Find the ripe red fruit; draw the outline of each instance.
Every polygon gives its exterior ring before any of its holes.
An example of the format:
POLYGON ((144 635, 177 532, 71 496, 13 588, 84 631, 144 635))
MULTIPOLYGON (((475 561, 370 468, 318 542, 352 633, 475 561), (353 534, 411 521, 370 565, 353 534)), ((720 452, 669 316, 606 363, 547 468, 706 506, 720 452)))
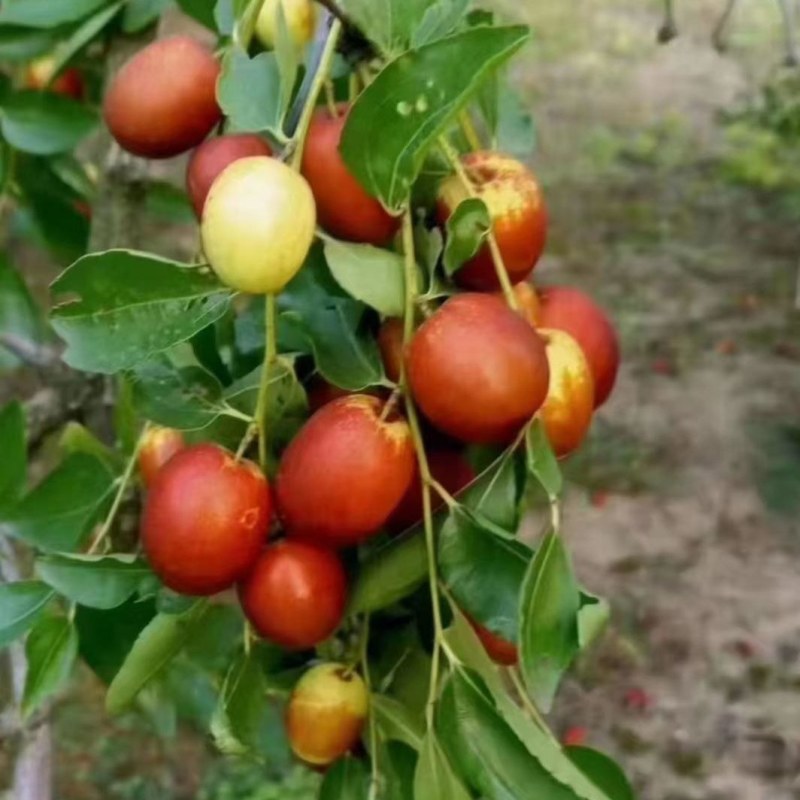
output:
POLYGON ((284 541, 268 547, 239 587, 239 596, 245 614, 259 634, 286 649, 299 650, 312 648, 330 637, 341 622, 345 607, 347 586, 345 571, 339 558, 334 552, 302 542, 284 541))
POLYGON ((606 314, 588 295, 574 288, 562 286, 552 286, 540 291, 539 296, 541 306, 537 323, 539 327, 561 330, 569 334, 578 342, 586 357, 592 372, 595 384, 595 408, 600 407, 608 398, 615 384, 620 358, 619 343, 615 329, 606 314))
POLYGON ((566 730, 562 738, 562 744, 566 747, 579 747, 584 745, 588 737, 589 732, 588 729, 582 726, 572 726, 566 730))
POLYGON ((451 298, 419 328, 410 345, 407 355, 407 369, 411 390, 422 411, 437 428, 462 441, 476 443, 506 443, 537 412, 546 397, 549 380, 549 369, 544 344, 533 328, 495 296, 468 292, 451 298))
POLYGON ((512 666, 518 663, 518 649, 514 644, 493 633, 483 626, 468 617, 468 620, 475 631, 484 648, 489 656, 495 663, 506 666, 512 666))
POLYGON ((146 487, 151 486, 157 474, 172 457, 185 448, 186 444, 183 434, 179 430, 163 427, 152 427, 145 433, 139 452, 138 460, 141 477, 146 487))
POLYGON ((187 36, 175 36, 155 42, 144 48, 123 66, 113 80, 104 100, 104 117, 110 131, 122 148, 136 155, 148 158, 168 158, 182 153, 199 144, 220 120, 221 112, 216 100, 216 84, 220 71, 219 65, 211 52, 187 36))
POLYGON ((386 375, 392 382, 399 382, 402 371, 404 344, 404 325, 403 320, 396 318, 389 318, 381 325, 378 335, 378 343, 386 375))
MULTIPOLYGON (((484 201, 489 212, 493 231, 511 282, 515 284, 526 279, 534 269, 544 249, 547 233, 548 217, 541 190, 535 177, 524 164, 508 156, 495 152, 481 151, 462 156, 462 162, 476 196, 484 201)), ((455 274, 455 281, 462 287, 477 291, 494 291, 500 287, 489 246, 485 246, 455 274)), ((443 228, 460 203, 469 197, 470 193, 456 174, 443 181, 438 193, 437 218, 443 228)))
MULTIPOLYGON (((475 472, 461 451, 448 449, 437 449, 427 453, 428 464, 433 478, 451 495, 455 495, 475 479, 475 472)), ((400 503, 392 514, 387 525, 391 531, 399 532, 407 529, 421 521, 423 517, 423 502, 421 477, 418 468, 413 480, 400 503)), ((444 505, 444 500, 435 491, 431 490, 432 510, 436 511, 444 505)))
POLYGON ((337 548, 354 545, 370 537, 383 526, 411 483, 414 470, 414 450, 408 424, 395 412, 381 419, 385 404, 377 398, 361 394, 335 400, 316 412, 300 431, 284 453, 277 478, 276 491, 279 511, 289 535, 305 539, 319 545, 337 548))
POLYGON ((141 533, 144 548, 150 565, 166 586, 182 594, 203 596, 214 594, 231 586, 246 574, 259 556, 267 535, 271 511, 271 499, 267 480, 255 465, 247 461, 236 461, 233 455, 217 445, 201 444, 184 450, 173 457, 158 474, 150 489, 142 518, 141 533))
POLYGON ((70 97, 76 100, 82 100, 85 93, 85 84, 81 72, 75 68, 70 68, 64 71, 48 86, 55 64, 54 57, 44 57, 30 63, 25 72, 25 86, 33 90, 44 90, 70 97))
POLYGON ((231 134, 211 138, 202 143, 194 152, 188 164, 186 176, 187 190, 198 218, 201 217, 206 198, 214 181, 225 168, 235 161, 252 156, 272 156, 272 150, 266 141, 254 134, 231 134))
POLYGON ((316 202, 319 221, 323 228, 335 237, 350 241, 380 245, 386 245, 399 229, 400 219, 389 214, 377 199, 369 195, 349 170, 339 152, 339 145, 347 114, 347 105, 338 105, 339 117, 333 117, 327 108, 321 108, 315 112, 309 131, 300 170, 311 186, 316 202))

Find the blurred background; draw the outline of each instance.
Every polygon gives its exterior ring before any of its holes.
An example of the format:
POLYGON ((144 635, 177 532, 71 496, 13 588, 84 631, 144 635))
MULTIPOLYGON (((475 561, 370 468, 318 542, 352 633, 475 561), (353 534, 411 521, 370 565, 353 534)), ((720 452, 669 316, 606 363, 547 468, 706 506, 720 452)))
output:
MULTIPOLYGON (((614 621, 602 641, 574 672, 555 709, 556 729, 564 738, 609 750, 626 766, 645 800, 794 800, 800 797, 800 373, 800 71, 786 65, 785 31, 778 0, 739 0, 730 18, 722 53, 711 40, 728 0, 674 0, 678 38, 657 45, 664 10, 660 0, 490 0, 483 4, 534 27, 535 42, 514 64, 516 84, 535 117, 539 144, 534 166, 545 186, 553 224, 547 256, 536 270, 537 283, 576 283, 597 297, 613 314, 622 335, 624 363, 616 394, 600 415, 588 446, 570 462, 565 524, 584 585, 612 600, 614 621)), ((271 783, 265 783, 263 768, 220 758, 186 720, 211 711, 214 691, 185 679, 185 707, 177 718, 154 697, 150 714, 106 718, 101 685, 86 671, 56 713, 58 797, 64 800, 312 800, 318 779, 292 768, 285 748, 276 740, 271 783)), ((150 199, 162 215, 147 249, 187 256, 195 245, 194 229, 167 187, 150 199)), ((59 268, 26 242, 26 220, 16 219, 11 241, 16 262, 39 297, 59 268)), ((28 392, 38 378, 24 374, 3 380, 0 400, 28 392)), ((207 658, 227 629, 222 621, 208 632, 207 658)), ((181 183, 180 163, 160 177, 181 183)), ((0 776, 7 767, 0 742, 0 776)), ((176 13, 172 27, 187 25, 176 13)))

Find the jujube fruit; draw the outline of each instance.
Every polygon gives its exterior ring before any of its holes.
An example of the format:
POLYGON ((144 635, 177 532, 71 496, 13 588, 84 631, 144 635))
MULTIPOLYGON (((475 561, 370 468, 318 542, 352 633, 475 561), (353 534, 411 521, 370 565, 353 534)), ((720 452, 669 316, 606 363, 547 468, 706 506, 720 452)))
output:
POLYGON ((395 411, 382 419, 385 403, 377 398, 361 394, 334 400, 315 413, 300 431, 283 454, 276 481, 276 496, 279 512, 289 535, 307 540, 319 545, 337 548, 355 545, 373 535, 384 525, 410 485, 414 471, 414 449, 408 424, 395 411))
POLYGON ((386 376, 395 383, 399 382, 402 372, 404 353, 404 325, 403 320, 396 318, 389 318, 382 323, 378 335, 378 343, 386 376))
POLYGON ((112 81, 104 100, 104 117, 110 132, 122 148, 138 156, 154 159, 176 156, 199 144, 220 120, 221 112, 216 99, 216 85, 220 72, 220 67, 213 54, 199 43, 186 36, 173 36, 150 44, 135 55, 122 67, 112 81))
POLYGON ((299 650, 312 648, 330 637, 340 624, 345 609, 347 586, 345 571, 339 558, 334 552, 302 542, 283 541, 269 547, 260 557, 245 579, 239 584, 239 597, 245 614, 259 634, 286 649, 299 650))
POLYGON ((327 108, 320 108, 314 114, 304 149, 301 171, 310 184, 316 200, 320 224, 330 234, 340 239, 376 245, 386 245, 400 227, 400 219, 389 214, 377 199, 369 195, 348 169, 339 151, 339 144, 346 121, 347 106, 339 106, 340 116, 334 117, 327 108))
POLYGON ((467 293, 451 298, 420 327, 411 342, 407 355, 407 372, 411 390, 422 411, 435 427, 462 441, 473 443, 506 443, 530 420, 545 400, 549 381, 549 368, 543 342, 532 327, 498 298, 489 294, 467 293))
POLYGON ((559 330, 539 328, 539 332, 545 342, 550 372, 550 379, 547 397, 539 413, 547 435, 556 456, 563 457, 575 450, 582 442, 590 428, 594 410, 594 382, 588 362, 580 346, 569 334, 559 330))
POLYGON ((539 327, 561 330, 573 337, 583 351, 593 374, 595 387, 595 409, 606 402, 615 384, 620 360, 620 349, 617 335, 613 325, 606 314, 589 296, 577 289, 564 286, 551 286, 539 291, 539 297, 541 306, 537 323, 539 327))
MULTIPOLYGON (((462 156, 463 167, 469 178, 475 196, 484 201, 488 210, 492 227, 507 272, 512 285, 527 278, 535 267, 545 247, 548 222, 547 213, 541 190, 535 177, 525 165, 515 159, 497 152, 479 151, 462 156)), ((484 244, 475 256, 455 273, 454 280, 462 287, 477 291, 493 291, 500 288, 495 266, 488 244, 484 244)), ((460 203, 471 195, 459 176, 453 175, 444 180, 440 187, 437 198, 437 218, 443 228, 460 203)))
POLYGON ((512 666, 518 663, 518 649, 514 643, 510 642, 495 634, 488 629, 468 617, 469 621, 485 650, 493 662, 505 666, 512 666))
POLYGON ((157 426, 153 426, 145 433, 139 450, 138 461, 141 476, 145 486, 151 486, 158 473, 172 457, 185 448, 186 444, 183 434, 175 429, 157 426))
POLYGON ((182 594, 201 596, 214 594, 230 587, 247 573, 260 553, 267 535, 272 505, 267 480, 254 463, 236 460, 233 455, 217 445, 200 444, 179 452, 158 473, 148 494, 141 522, 142 543, 150 565, 166 586, 182 594))
POLYGON ((223 282, 236 290, 256 294, 275 293, 281 291, 303 265, 314 239, 316 222, 314 199, 307 182, 287 165, 270 157, 247 157, 233 162, 215 180, 205 202, 201 225, 203 248, 210 264, 223 282))
POLYGON ((268 143, 255 134, 229 134, 208 139, 195 150, 188 164, 186 173, 187 191, 192 202, 197 216, 201 217, 206 198, 216 178, 232 163, 242 158, 254 156, 272 156, 272 151, 268 143))
POLYGON ((256 36, 267 49, 272 49, 276 46, 277 38, 277 13, 281 4, 290 37, 296 46, 300 47, 311 41, 314 33, 316 22, 316 6, 312 0, 267 0, 262 6, 256 22, 256 36))
POLYGON ((50 83, 55 65, 55 59, 51 56, 46 56, 30 63, 25 72, 25 87, 38 91, 46 90, 78 100, 83 99, 85 92, 85 84, 81 72, 75 68, 67 68, 50 83))
POLYGON ((286 715, 286 728, 291 749, 299 759, 311 765, 326 766, 349 752, 359 741, 369 710, 369 696, 363 680, 357 673, 340 664, 324 663, 306 672, 295 687, 288 703, 286 715))

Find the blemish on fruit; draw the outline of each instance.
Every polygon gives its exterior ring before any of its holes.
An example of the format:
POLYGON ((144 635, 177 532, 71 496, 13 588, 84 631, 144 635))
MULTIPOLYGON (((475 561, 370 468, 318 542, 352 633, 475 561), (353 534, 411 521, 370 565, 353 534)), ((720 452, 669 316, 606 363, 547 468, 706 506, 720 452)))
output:
POLYGON ((241 524, 248 529, 252 529, 257 524, 259 517, 259 509, 255 507, 245 510, 240 519, 241 524))

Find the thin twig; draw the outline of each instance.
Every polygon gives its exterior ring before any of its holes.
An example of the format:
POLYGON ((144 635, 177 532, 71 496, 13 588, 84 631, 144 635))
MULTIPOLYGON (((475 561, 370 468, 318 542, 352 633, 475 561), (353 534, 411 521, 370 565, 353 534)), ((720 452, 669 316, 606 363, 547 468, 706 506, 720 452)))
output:
POLYGON ((727 35, 730 20, 737 4, 738 0, 727 0, 726 5, 721 14, 716 24, 712 33, 711 40, 714 47, 719 53, 724 52, 727 48, 727 35))

